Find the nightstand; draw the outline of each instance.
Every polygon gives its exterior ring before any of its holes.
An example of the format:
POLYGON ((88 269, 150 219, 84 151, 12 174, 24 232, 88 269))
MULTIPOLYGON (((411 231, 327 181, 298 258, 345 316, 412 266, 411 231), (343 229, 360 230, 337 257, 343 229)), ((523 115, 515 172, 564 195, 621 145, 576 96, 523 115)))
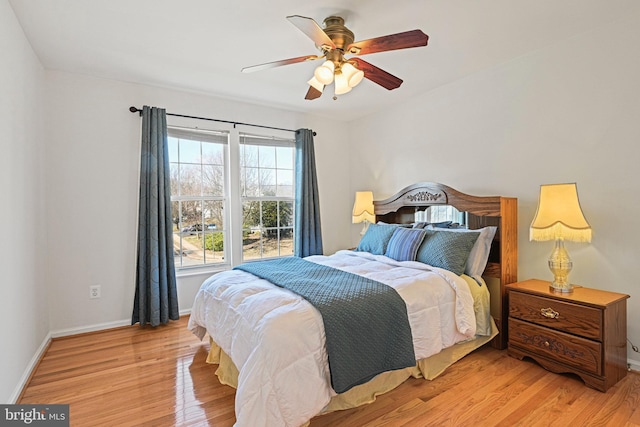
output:
POLYGON ((628 295, 575 286, 572 293, 556 293, 549 289, 550 282, 534 279, 507 285, 509 307, 508 330, 508 354, 519 359, 529 357, 548 370, 557 373, 575 373, 589 386, 604 392, 623 378, 627 371, 626 332, 627 328, 626 305, 628 295))

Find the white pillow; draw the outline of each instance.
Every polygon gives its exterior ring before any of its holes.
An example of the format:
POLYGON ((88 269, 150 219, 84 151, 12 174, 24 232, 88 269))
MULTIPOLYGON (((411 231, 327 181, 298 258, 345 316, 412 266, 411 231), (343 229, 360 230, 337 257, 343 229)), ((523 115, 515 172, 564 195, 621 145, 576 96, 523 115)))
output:
POLYGON ((480 277, 486 267, 491 246, 494 237, 497 230, 497 226, 490 226, 474 230, 463 228, 439 228, 430 226, 429 224, 428 229, 452 231, 455 232, 480 232, 480 234, 469 254, 465 267, 464 274, 465 274, 471 277, 480 277))

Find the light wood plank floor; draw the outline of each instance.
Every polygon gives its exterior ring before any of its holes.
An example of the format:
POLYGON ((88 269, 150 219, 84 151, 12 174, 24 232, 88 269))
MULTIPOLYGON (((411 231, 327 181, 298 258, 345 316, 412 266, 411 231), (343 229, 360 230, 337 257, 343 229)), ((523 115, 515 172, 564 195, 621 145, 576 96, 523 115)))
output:
MULTIPOLYGON (((169 325, 155 328, 134 326, 63 338, 53 340, 18 403, 69 404, 71 426, 232 426, 234 422, 234 388, 219 384, 214 374, 216 366, 205 364, 208 341, 199 342, 186 328, 188 318, 184 317, 169 325)), ((640 374, 632 373, 605 394, 586 387, 576 376, 551 374, 531 361, 521 361, 508 357, 505 351, 483 348, 466 357, 433 381, 410 379, 391 392, 379 397, 376 402, 354 409, 318 416, 311 421, 311 427, 332 426, 577 426, 640 426, 640 374)))

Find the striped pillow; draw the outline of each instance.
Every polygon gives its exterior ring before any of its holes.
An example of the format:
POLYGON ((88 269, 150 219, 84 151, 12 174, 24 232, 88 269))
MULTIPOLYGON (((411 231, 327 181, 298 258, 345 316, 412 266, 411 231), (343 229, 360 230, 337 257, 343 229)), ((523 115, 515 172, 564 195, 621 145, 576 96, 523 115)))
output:
POLYGON ((394 232, 389 241, 385 254, 388 257, 400 261, 414 261, 416 258, 417 252, 426 234, 426 231, 422 229, 411 229, 398 227, 394 232))

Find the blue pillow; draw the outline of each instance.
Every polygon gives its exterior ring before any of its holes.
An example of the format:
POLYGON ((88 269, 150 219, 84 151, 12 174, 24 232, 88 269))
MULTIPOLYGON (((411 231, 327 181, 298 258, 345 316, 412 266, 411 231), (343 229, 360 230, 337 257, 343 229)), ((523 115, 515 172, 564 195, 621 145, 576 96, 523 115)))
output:
POLYGON ((426 236, 417 253, 416 260, 432 266, 446 269, 458 275, 463 274, 469 254, 481 232, 473 232, 471 231, 462 233, 440 229, 436 230, 425 229, 426 236))
POLYGON ((362 238, 356 250, 371 253, 375 255, 384 255, 389 241, 394 232, 398 227, 397 225, 385 224, 370 224, 365 234, 362 238))
POLYGON ((490 226, 479 229, 471 230, 463 228, 449 229, 454 232, 479 232, 480 234, 469 254, 465 267, 464 273, 469 276, 475 278, 479 276, 481 277, 486 267, 491 248, 491 245, 497 230, 497 226, 490 226))
POLYGON ((417 229, 398 228, 394 232, 390 239, 386 250, 385 255, 398 261, 413 261, 416 259, 417 251, 425 236, 426 231, 422 229, 417 229))

